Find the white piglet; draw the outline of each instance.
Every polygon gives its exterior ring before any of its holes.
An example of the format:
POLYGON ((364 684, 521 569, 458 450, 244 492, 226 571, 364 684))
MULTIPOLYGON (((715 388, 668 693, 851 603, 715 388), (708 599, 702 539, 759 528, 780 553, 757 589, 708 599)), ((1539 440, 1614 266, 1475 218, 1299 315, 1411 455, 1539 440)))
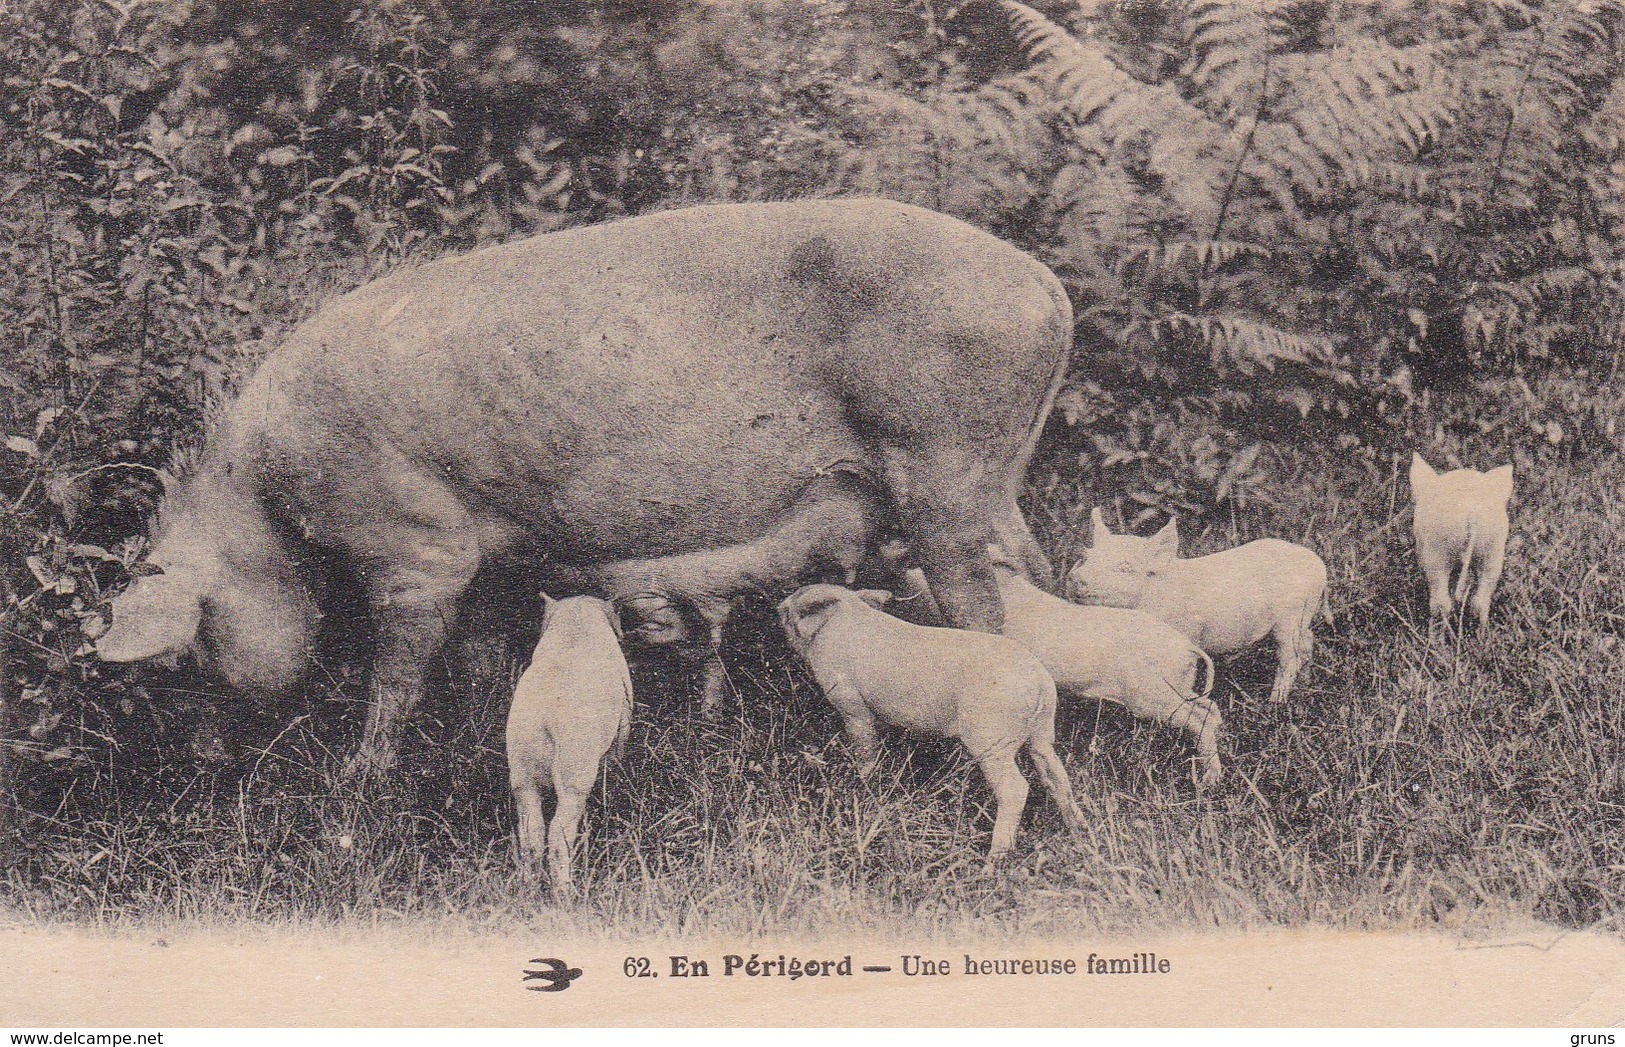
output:
MULTIPOLYGON (((1120 705, 1136 717, 1186 731, 1197 750, 1203 785, 1215 784, 1223 774, 1217 746, 1222 717, 1209 695, 1215 678, 1209 656, 1171 625, 1143 612, 1118 608, 1078 605, 1047 593, 1022 576, 1015 565, 995 546, 989 550, 1006 616, 1000 633, 1030 649, 1050 673, 1061 697, 1071 700, 1096 700, 1120 705)), ((922 570, 915 568, 896 571, 897 603, 923 617, 937 614, 922 570)))
POLYGON ((1484 472, 1462 468, 1439 475, 1419 454, 1413 454, 1410 471, 1414 508, 1413 527, 1417 557, 1428 584, 1430 619, 1447 621, 1453 612, 1450 576, 1459 567, 1460 571, 1454 593, 1454 603, 1464 602, 1475 577, 1477 584, 1469 604, 1481 631, 1487 629, 1491 602, 1503 570, 1509 527, 1508 506, 1513 490, 1513 467, 1509 464, 1484 472))
POLYGON ((518 838, 521 852, 530 863, 540 863, 545 854, 553 892, 564 898, 573 893, 573 851, 586 805, 607 753, 619 756, 630 728, 633 698, 628 666, 621 649, 619 618, 611 603, 588 596, 557 600, 544 596, 543 630, 530 664, 518 681, 508 719, 506 737, 510 782, 518 811, 518 838), (543 792, 551 792, 556 802, 551 823, 544 818, 543 792))
POLYGON ((790 647, 805 661, 822 691, 840 716, 864 777, 872 771, 879 757, 877 722, 958 739, 977 762, 996 797, 995 823, 988 858, 990 862, 1011 848, 1030 788, 1015 761, 1017 751, 1025 747, 1069 829, 1081 828, 1082 819, 1067 772, 1054 749, 1055 684, 1041 663, 1017 642, 985 633, 920 626, 904 622, 876 609, 891 598, 891 593, 857 592, 830 584, 802 587, 779 605, 779 617, 790 647))
POLYGON ((1264 539, 1202 557, 1179 559, 1177 523, 1172 520, 1151 539, 1111 533, 1098 507, 1092 512, 1093 544, 1083 562, 1074 567, 1066 579, 1066 597, 1079 603, 1141 610, 1167 622, 1208 653, 1216 655, 1241 651, 1272 637, 1279 657, 1270 699, 1284 702, 1313 649, 1312 625, 1317 614, 1326 615, 1327 569, 1318 555, 1303 546, 1276 539, 1264 539))

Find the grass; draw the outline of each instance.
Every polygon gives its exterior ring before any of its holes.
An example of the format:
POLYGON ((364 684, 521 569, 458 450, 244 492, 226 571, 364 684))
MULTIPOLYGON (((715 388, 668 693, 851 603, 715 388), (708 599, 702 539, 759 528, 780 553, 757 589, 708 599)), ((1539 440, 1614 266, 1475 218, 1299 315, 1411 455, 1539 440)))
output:
MULTIPOLYGON (((1285 707, 1268 703, 1269 655, 1243 657, 1220 671, 1226 782, 1206 794, 1193 787, 1184 739, 1104 707, 1063 707, 1058 738, 1089 818, 1085 832, 1070 836, 1036 787, 1015 857, 992 876, 979 871, 991 823, 990 796, 970 762, 947 744, 897 737, 871 781, 856 778, 831 711, 786 657, 767 622, 739 631, 728 662, 740 699, 720 721, 701 719, 683 682, 640 672, 636 734, 625 763, 610 769, 590 813, 583 900, 555 909, 513 865, 501 739, 508 673, 487 674, 426 713, 388 794, 360 797, 335 774, 359 723, 358 687, 339 679, 314 689, 295 719, 270 719, 242 761, 225 771, 196 772, 173 743, 144 761, 111 752, 108 767, 36 791, 25 851, 5 874, 0 911, 18 920, 119 926, 150 921, 363 922, 429 919, 607 935, 805 933, 860 927, 935 938, 973 929, 982 936, 1072 935, 1199 927, 1468 927, 1526 918, 1625 931, 1625 646, 1625 560, 1616 498, 1625 468, 1612 456, 1520 478, 1512 547, 1488 642, 1455 632, 1429 642, 1400 479, 1345 463, 1286 477, 1272 494, 1268 532, 1313 546, 1330 565, 1335 624, 1322 628, 1312 666, 1285 707)), ((1089 492, 1065 486, 1033 514, 1062 566, 1078 555, 1089 492)), ((1240 518, 1226 531, 1187 535, 1189 555, 1262 535, 1240 518)))

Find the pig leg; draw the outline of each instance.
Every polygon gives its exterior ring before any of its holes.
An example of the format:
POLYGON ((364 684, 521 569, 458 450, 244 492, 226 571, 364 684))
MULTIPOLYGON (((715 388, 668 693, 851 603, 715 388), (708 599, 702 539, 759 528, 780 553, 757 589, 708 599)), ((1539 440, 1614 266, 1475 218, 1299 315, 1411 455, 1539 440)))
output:
POLYGON ((1475 564, 1477 576, 1477 586, 1470 602, 1470 607, 1477 620, 1480 634, 1487 633, 1490 606, 1504 568, 1505 551, 1504 542, 1494 542, 1489 544, 1475 564))
POLYGON ((1203 766, 1202 783, 1214 784, 1222 774, 1222 764, 1218 753, 1217 738, 1221 723, 1221 714, 1210 698, 1195 696, 1194 671, 1181 680, 1183 689, 1157 675, 1151 675, 1107 699, 1121 705, 1136 718, 1166 725, 1189 735, 1203 766))
POLYGON ((1063 822, 1070 831, 1079 832, 1083 827, 1083 814, 1076 801, 1069 774, 1054 748, 1054 710, 1052 705, 1043 716, 1028 743, 1027 749, 1042 783, 1060 810, 1063 822))
POLYGON ((994 582, 982 534, 967 542, 943 541, 922 542, 922 565, 936 601, 948 623, 956 627, 994 633, 1003 625, 1003 606, 994 582))
POLYGON ((708 717, 716 716, 727 693, 727 676, 725 667, 717 653, 713 652, 706 657, 703 668, 701 714, 708 717))
POLYGON ((368 571, 369 597, 377 640, 369 707, 361 745, 345 769, 348 776, 375 777, 387 772, 395 764, 403 721, 424 695, 426 665, 441 649, 460 598, 477 571, 480 556, 478 544, 471 535, 453 532, 424 535, 417 543, 409 543, 410 559, 368 571))
POLYGON ((862 715, 846 718, 844 724, 848 742, 854 752, 856 759, 855 767, 860 778, 867 779, 876 768, 880 755, 880 743, 874 718, 865 709, 862 715))
POLYGON ((575 887, 573 877, 573 853, 585 812, 590 789, 579 790, 555 780, 558 800, 554 816, 547 830, 547 857, 552 893, 559 900, 567 901, 574 896, 575 887))
POLYGON ((1048 593, 1055 588, 1054 568, 1029 528, 1018 506, 1012 501, 1006 513, 996 521, 994 527, 995 537, 999 544, 1014 561, 1022 566, 1029 580, 1048 593))
POLYGON ((1182 704, 1181 722, 1173 724, 1182 728, 1191 735, 1202 767, 1200 781, 1203 786, 1214 786, 1222 776, 1222 763, 1218 753, 1217 738, 1222 719, 1217 706, 1211 699, 1204 697, 1194 697, 1182 704))
POLYGON ((708 649, 703 668, 703 682, 701 708, 702 715, 709 717, 716 715, 727 693, 728 678, 720 653, 722 638, 722 622, 713 622, 710 627, 708 649))
POLYGON ((1282 621, 1277 624, 1275 634, 1278 657, 1277 669, 1270 697, 1273 702, 1285 702, 1298 675, 1311 658, 1313 647, 1313 634, 1310 625, 1314 611, 1312 605, 1305 608, 1304 613, 1292 621, 1282 621))
POLYGON ((1012 745, 1006 744, 978 755, 977 761, 995 796, 996 803, 994 828, 987 858, 988 866, 1011 849, 1014 843, 1018 826, 1027 801, 1030 789, 1015 760, 1015 750, 1012 745))
POLYGON ((876 767, 880 753, 880 743, 874 716, 857 692, 844 682, 839 680, 825 690, 826 696, 841 718, 848 743, 854 753, 856 770, 861 778, 867 779, 876 767))
POLYGON ((998 515, 988 510, 999 501, 986 494, 980 463, 951 468, 934 458, 907 454, 886 455, 885 468, 887 482, 899 509, 901 527, 912 540, 911 546, 919 560, 936 601, 949 625, 997 634, 1003 622, 1003 606, 996 587, 986 547, 998 515))
POLYGON ((1430 633, 1437 622, 1449 620, 1452 610, 1452 602, 1449 583, 1452 563, 1432 542, 1418 542, 1417 555, 1427 582, 1429 595, 1430 633))
POLYGON ((1471 584, 1474 559, 1472 544, 1470 540, 1463 552, 1453 596, 1454 603, 1459 605, 1466 602, 1471 584))
POLYGON ((546 852, 547 825, 539 786, 534 778, 527 776, 512 782, 512 789, 518 816, 517 841, 521 857, 528 865, 538 866, 546 852))

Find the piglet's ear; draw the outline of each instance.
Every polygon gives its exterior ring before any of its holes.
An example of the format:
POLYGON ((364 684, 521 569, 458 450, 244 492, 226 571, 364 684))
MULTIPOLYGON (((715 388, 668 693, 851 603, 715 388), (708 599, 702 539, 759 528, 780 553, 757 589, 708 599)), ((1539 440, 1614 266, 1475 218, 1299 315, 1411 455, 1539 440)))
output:
POLYGON ((1153 559, 1157 565, 1169 563, 1177 558, 1179 550, 1179 538, 1176 519, 1171 517, 1164 528, 1151 538, 1153 559))
POLYGON ((806 618, 823 612, 835 606, 840 602, 840 596, 835 593, 826 592, 821 594, 811 595, 800 600, 795 608, 797 618, 806 618))
MULTIPOLYGON (((617 640, 624 640, 624 629, 619 611, 611 601, 603 601, 602 605, 607 619, 617 640)), ((550 600, 544 593, 544 600, 550 600)))
POLYGON ((1433 480, 1437 479, 1437 474, 1427 462, 1417 453, 1413 452, 1410 468, 1410 481, 1414 492, 1428 490, 1433 480))
POLYGON ((894 600, 894 594, 886 590, 865 589, 854 592, 857 596, 867 604, 877 609, 883 610, 894 600))
POLYGON ((1091 513, 1091 519, 1093 527, 1092 542, 1097 545, 1106 537, 1110 537, 1112 533, 1106 524, 1103 512, 1100 507, 1094 507, 1091 513))
POLYGON ((787 640, 792 648, 805 656, 807 647, 820 628, 819 619, 839 603, 839 596, 833 592, 805 595, 799 590, 779 605, 778 616, 787 640))
POLYGON ((1498 496, 1509 501, 1513 492, 1513 467, 1510 463, 1489 471, 1486 475, 1487 479, 1493 484, 1498 496))

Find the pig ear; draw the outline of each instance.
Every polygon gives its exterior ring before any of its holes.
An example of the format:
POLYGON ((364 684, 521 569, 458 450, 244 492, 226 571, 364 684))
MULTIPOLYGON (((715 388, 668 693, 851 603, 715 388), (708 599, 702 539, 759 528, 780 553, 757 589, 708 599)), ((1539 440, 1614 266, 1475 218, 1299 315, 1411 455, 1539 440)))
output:
POLYGON ((201 593, 182 574, 170 573, 138 578, 127 591, 111 601, 112 622, 108 631, 97 640, 95 648, 100 660, 113 663, 135 662, 185 650, 196 640, 201 620, 201 593))
MULTIPOLYGON (((608 621, 617 640, 624 640, 624 629, 618 608, 611 601, 603 601, 602 606, 608 621)), ((543 598, 546 603, 550 604, 554 602, 544 593, 543 598)))
POLYGON ((987 546, 989 561, 992 566, 1010 571, 1019 571, 1019 567, 1009 552, 1001 544, 993 543, 987 546))
POLYGON ((1101 508, 1096 507, 1091 510, 1091 519, 1093 526, 1092 542, 1098 545, 1104 537, 1110 537, 1112 533, 1107 526, 1101 508))
POLYGON ((876 556, 888 570, 906 569, 911 557, 911 550, 903 539, 896 537, 890 537, 878 543, 876 550, 876 556))
POLYGON ((1504 499, 1510 500, 1513 492, 1513 467, 1510 463, 1489 471, 1486 476, 1493 484, 1498 495, 1504 499))
POLYGON ((796 609, 796 617, 805 618, 822 612, 838 604, 842 598, 839 593, 827 592, 809 596, 799 601, 799 605, 796 609))
POLYGON ((1417 453, 1413 452, 1410 468, 1410 480, 1413 491, 1426 490, 1437 475, 1436 471, 1417 453))
POLYGON ((886 590, 865 589, 854 591, 856 595, 867 604, 877 609, 883 610, 894 600, 894 594, 886 590))
POLYGON ((1153 558, 1159 565, 1171 562, 1177 558, 1179 550, 1179 538, 1176 518, 1171 518, 1165 526, 1150 539, 1153 544, 1153 558))

